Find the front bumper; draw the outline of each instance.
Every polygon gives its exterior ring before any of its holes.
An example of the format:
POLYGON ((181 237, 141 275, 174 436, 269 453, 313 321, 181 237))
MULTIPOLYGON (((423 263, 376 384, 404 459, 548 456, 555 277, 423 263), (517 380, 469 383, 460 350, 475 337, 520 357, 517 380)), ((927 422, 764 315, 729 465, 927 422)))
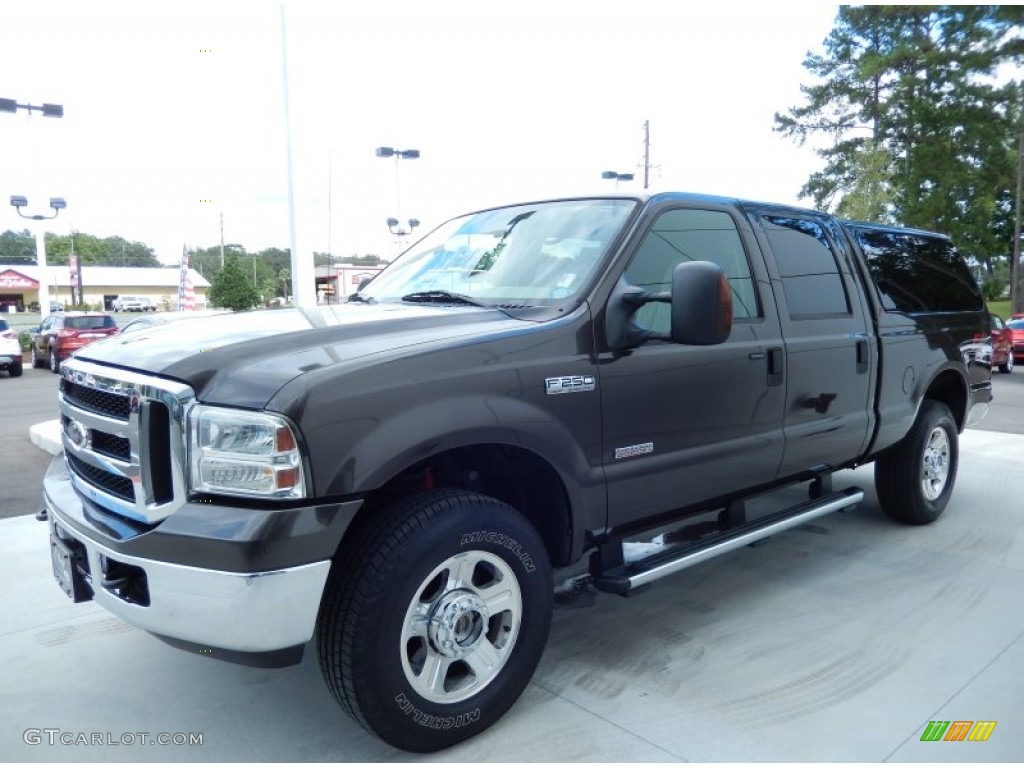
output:
POLYGON ((179 645, 218 655, 218 650, 255 655, 295 648, 308 642, 312 636, 333 553, 361 502, 355 501, 287 509, 242 509, 191 501, 158 525, 146 526, 112 515, 76 494, 61 455, 56 456, 44 481, 44 498, 51 522, 51 535, 76 555, 76 566, 93 600, 124 620, 179 645))

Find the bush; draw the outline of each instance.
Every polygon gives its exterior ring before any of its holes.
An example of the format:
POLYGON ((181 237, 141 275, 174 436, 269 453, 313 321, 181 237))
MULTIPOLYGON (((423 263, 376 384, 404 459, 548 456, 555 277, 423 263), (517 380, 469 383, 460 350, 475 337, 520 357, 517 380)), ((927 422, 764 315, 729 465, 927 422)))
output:
POLYGON ((30 350, 32 335, 28 331, 21 331, 18 338, 23 352, 30 350))
POLYGON ((982 285, 981 289, 984 297, 987 302, 997 301, 1002 298, 1006 287, 1004 281, 996 280, 986 280, 982 285))

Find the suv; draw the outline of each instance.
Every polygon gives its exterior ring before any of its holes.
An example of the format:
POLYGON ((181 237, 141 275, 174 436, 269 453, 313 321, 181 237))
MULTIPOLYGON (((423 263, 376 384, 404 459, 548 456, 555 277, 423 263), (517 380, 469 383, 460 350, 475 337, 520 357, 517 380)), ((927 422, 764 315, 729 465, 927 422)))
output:
POLYGON ((15 331, 11 330, 9 325, 5 319, 0 318, 0 370, 6 369, 12 378, 21 376, 23 371, 22 358, 22 350, 18 335, 15 331))
POLYGON ((118 329, 113 317, 105 313, 91 312, 53 313, 33 332, 30 348, 32 367, 49 367, 52 372, 58 373, 61 362, 77 350, 93 342, 116 333, 118 329))
POLYGON ((113 301, 112 306, 114 311, 123 312, 134 312, 155 311, 156 307, 150 300, 144 297, 127 295, 119 296, 113 301))

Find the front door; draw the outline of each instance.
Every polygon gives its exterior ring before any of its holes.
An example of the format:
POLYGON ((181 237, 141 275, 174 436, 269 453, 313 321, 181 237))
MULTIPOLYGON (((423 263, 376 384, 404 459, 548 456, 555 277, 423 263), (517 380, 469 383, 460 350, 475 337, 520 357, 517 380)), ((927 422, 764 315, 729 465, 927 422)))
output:
MULTIPOLYGON (((783 346, 778 317, 768 290, 766 268, 748 223, 730 207, 708 204, 701 206, 674 204, 656 213, 642 233, 623 273, 626 281, 652 292, 669 291, 674 267, 684 260, 717 262, 724 270, 733 291, 734 324, 729 339, 721 345, 702 347, 681 345, 666 341, 652 341, 626 352, 600 351, 604 459, 608 487, 609 525, 614 528, 630 521, 708 500, 726 491, 774 480, 783 452, 782 422, 784 399, 783 377, 769 370, 773 360, 780 365, 783 346)), ((634 317, 640 326, 661 332, 669 331, 670 306, 653 302, 639 309, 634 317)))

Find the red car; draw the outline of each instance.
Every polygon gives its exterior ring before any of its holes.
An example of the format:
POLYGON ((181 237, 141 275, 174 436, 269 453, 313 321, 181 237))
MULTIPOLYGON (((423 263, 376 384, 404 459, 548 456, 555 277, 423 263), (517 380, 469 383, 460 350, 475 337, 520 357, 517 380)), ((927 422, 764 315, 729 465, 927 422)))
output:
POLYGON ((1013 332, 1006 322, 999 316, 990 313, 990 320, 992 355, 991 364, 993 369, 997 368, 1004 373, 1011 373, 1014 366, 1013 339, 1013 332))
POLYGON ((65 359, 78 349, 93 342, 117 333, 117 326, 111 314, 95 312, 74 312, 64 313, 59 312, 49 315, 39 328, 33 333, 30 349, 32 367, 49 367, 52 372, 58 373, 61 361, 65 359))
POLYGON ((1016 317, 1006 323, 1012 334, 1012 351, 1011 360, 1020 363, 1024 363, 1024 317, 1016 317))

